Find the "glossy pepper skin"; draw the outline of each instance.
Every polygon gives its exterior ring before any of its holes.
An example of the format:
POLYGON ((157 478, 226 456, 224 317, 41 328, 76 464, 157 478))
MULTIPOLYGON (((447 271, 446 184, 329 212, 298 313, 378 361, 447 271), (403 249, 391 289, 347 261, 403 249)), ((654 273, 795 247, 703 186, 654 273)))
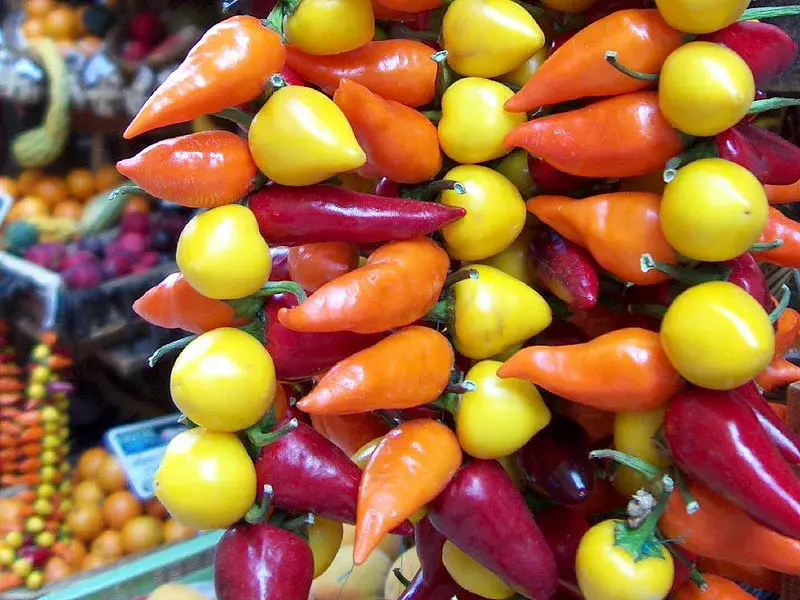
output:
POLYGON ((649 253, 655 260, 667 263, 674 263, 676 259, 675 251, 668 244, 661 229, 659 214, 660 199, 657 195, 643 192, 619 192, 599 195, 579 200, 563 196, 535 196, 527 202, 528 211, 570 241, 587 249, 600 266, 624 281, 640 285, 649 285, 664 281, 669 277, 653 270, 643 273, 640 262, 642 254, 649 253))
POLYGON ((731 283, 735 284, 746 291, 761 304, 768 313, 774 308, 771 302, 765 279, 763 273, 759 267, 758 263, 751 253, 745 253, 722 264, 732 270, 727 280, 731 283))
POLYGON ((358 265, 359 259, 359 251, 357 245, 347 242, 324 242, 290 247, 287 258, 287 268, 290 279, 309 292, 314 292, 323 285, 343 274, 355 269, 358 265))
POLYGON ((559 579, 571 583, 576 583, 575 561, 579 542, 589 528, 589 523, 585 516, 578 512, 562 506, 555 506, 536 513, 537 523, 545 539, 553 552, 557 565, 559 579))
POLYGON ((219 600, 240 600, 244 598, 257 598, 261 600, 307 600, 313 576, 313 555, 307 542, 297 535, 286 530, 267 524, 248 525, 236 525, 224 533, 217 547, 214 560, 214 581, 216 596, 219 600))
POLYGON ((541 158, 558 169, 573 175, 592 178, 632 177, 649 173, 663 167, 667 160, 681 152, 683 144, 679 136, 660 111, 657 92, 641 91, 602 100, 585 107, 532 120, 519 126, 505 138, 505 147, 520 147, 541 158))
POLYGON ((262 236, 272 244, 291 245, 338 241, 366 243, 409 239, 429 234, 464 216, 466 212, 463 208, 445 206, 438 203, 398 198, 389 198, 360 193, 328 185, 318 185, 299 187, 272 185, 263 188, 248 197, 248 205, 256 217, 262 236))
POLYGON ((800 148, 770 131, 751 123, 743 122, 715 136, 714 143, 719 157, 743 166, 752 172, 762 184, 777 185, 789 185, 800 179, 800 148))
POLYGON ((741 21, 732 24, 718 31, 700 36, 700 40, 721 44, 736 52, 750 67, 757 85, 767 83, 790 66, 794 60, 798 50, 797 44, 792 37, 780 28, 770 23, 751 21, 741 21))
POLYGON ((302 333, 291 330, 282 325, 277 318, 278 311, 283 308, 292 308, 298 305, 297 298, 290 294, 280 294, 270 298, 265 307, 267 321, 265 336, 267 348, 274 362, 277 378, 282 381, 293 381, 306 380, 319 373, 334 366, 338 362, 375 344, 383 338, 384 334, 373 334, 365 335, 349 332, 315 333, 302 333))
POLYGON ((760 261, 780 266, 794 268, 800 268, 800 224, 782 213, 774 207, 770 207, 768 220, 758 242, 772 242, 776 240, 782 240, 783 244, 777 248, 758 253, 760 261))
POLYGON ((586 10, 584 14, 587 23, 593 23, 617 11, 628 9, 645 9, 650 4, 645 0, 599 0, 586 10))
POLYGON ((784 460, 758 422, 753 412, 729 393, 692 388, 675 396, 668 407, 662 429, 675 464, 690 476, 702 480, 708 487, 726 497, 742 508, 755 519, 781 533, 796 538, 800 538, 800 480, 784 460))
POLYGON ((587 500, 593 490, 595 481, 595 467, 588 457, 589 449, 588 435, 578 424, 567 418, 556 415, 544 429, 539 432, 516 453, 516 462, 528 486, 563 505, 576 504, 587 500))
POLYGON ((384 176, 399 183, 411 184, 424 182, 434 177, 442 167, 442 154, 440 149, 436 126, 422 114, 398 102, 386 100, 355 81, 342 80, 333 96, 334 101, 344 113, 353 128, 357 140, 367 156, 367 162, 357 173, 368 178, 384 176))
POLYGON ((157 198, 192 208, 211 208, 239 201, 247 194, 258 171, 244 139, 228 131, 206 131, 161 141, 146 148, 135 156, 118 162, 117 170, 149 194, 157 198))
POLYGON ((526 112, 538 107, 586 97, 615 96, 649 87, 652 83, 623 74, 605 60, 605 51, 616 51, 620 62, 626 66, 643 73, 657 73, 668 56, 684 42, 684 35, 668 25, 656 9, 629 9, 616 11, 584 28, 562 44, 542 65, 521 89, 505 105, 506 110, 513 112, 526 112))
POLYGON ((734 390, 735 394, 749 406, 763 429, 786 462, 793 466, 800 466, 800 440, 784 421, 779 418, 754 383, 752 381, 734 390))
POLYGON ((634 412, 651 410, 663 404, 683 386, 682 380, 662 350, 659 333, 637 328, 627 328, 610 332, 585 343, 558 347, 534 346, 524 348, 511 357, 498 371, 500 378, 513 377, 524 379, 565 399, 611 412, 634 412))
POLYGON ((538 527, 523 498, 497 461, 475 460, 462 467, 438 497, 428 505, 428 517, 435 528, 460 549, 527 598, 549 598, 555 593, 557 585, 557 567, 553 554, 538 527))
POLYGON ((579 177, 560 171, 540 158, 528 155, 528 166, 531 179, 536 186, 537 193, 556 194, 566 194, 579 188, 592 180, 579 177))
POLYGON ((555 295, 571 307, 586 309, 593 307, 597 302, 599 290, 599 278, 596 265, 590 254, 583 248, 566 239, 553 229, 546 226, 535 230, 529 246, 529 259, 535 278, 555 295))
POLYGON ((333 95, 342 79, 355 81, 386 100, 394 101, 414 108, 431 102, 435 96, 437 65, 430 57, 434 52, 426 44, 412 40, 394 39, 371 42, 353 51, 329 56, 317 56, 304 53, 289 46, 287 50, 286 63, 304 79, 320 87, 327 95, 333 95))
POLYGON ((316 332, 351 331, 358 333, 377 333, 412 323, 423 317, 435 304, 442 290, 451 261, 445 251, 428 238, 416 238, 411 240, 388 243, 372 253, 363 267, 350 272, 323 286, 296 308, 279 310, 278 317, 283 325, 295 331, 316 332))
POLYGON ((262 92, 271 75, 280 71, 284 66, 286 52, 277 33, 262 25, 260 20, 250 16, 233 16, 215 25, 206 32, 178 67, 150 97, 124 132, 123 137, 129 139, 156 128, 184 122, 253 100, 262 92))

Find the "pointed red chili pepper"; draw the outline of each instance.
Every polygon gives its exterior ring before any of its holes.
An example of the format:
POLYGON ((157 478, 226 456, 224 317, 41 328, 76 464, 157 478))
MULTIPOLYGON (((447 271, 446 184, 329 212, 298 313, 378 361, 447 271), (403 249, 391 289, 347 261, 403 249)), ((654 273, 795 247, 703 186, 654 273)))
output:
POLYGON ((531 179, 536 185, 536 191, 540 194, 544 193, 551 194, 566 194, 574 191, 592 180, 585 178, 574 176, 559 170, 546 162, 540 158, 531 155, 528 158, 528 166, 531 179))
POLYGON ((772 311, 774 307, 771 301, 765 278, 754 256, 750 253, 746 253, 726 262, 723 264, 732 270, 728 278, 728 282, 733 283, 746 291, 761 304, 767 312, 772 311))
POLYGON ((770 131, 749 123, 743 122, 715 136, 714 141, 715 148, 719 157, 741 165, 751 171, 763 184, 778 185, 789 185, 800 179, 800 148, 770 131))

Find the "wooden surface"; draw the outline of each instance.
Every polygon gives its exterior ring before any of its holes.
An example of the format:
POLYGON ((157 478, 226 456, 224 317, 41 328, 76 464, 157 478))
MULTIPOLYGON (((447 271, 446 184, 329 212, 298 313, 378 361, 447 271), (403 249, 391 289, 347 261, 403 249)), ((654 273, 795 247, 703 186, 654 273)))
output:
MULTIPOLYGON (((787 422, 796 432, 800 433, 800 383, 794 383, 789 386, 787 393, 787 422)), ((783 575, 782 579, 781 600, 800 600, 800 577, 787 575, 783 575)))

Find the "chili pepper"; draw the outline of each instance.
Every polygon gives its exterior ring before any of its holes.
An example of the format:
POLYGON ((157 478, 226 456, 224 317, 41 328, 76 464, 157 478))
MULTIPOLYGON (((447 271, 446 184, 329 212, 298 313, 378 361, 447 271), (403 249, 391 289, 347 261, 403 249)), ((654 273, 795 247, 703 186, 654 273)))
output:
POLYGON ((800 179, 800 151, 798 147, 777 135, 763 128, 747 122, 743 122, 715 136, 714 143, 718 157, 736 163, 750 170, 763 184, 776 185, 789 185, 800 179))
POLYGON ((596 2, 583 13, 587 23, 593 23, 617 11, 628 9, 645 9, 650 3, 646 0, 601 0, 596 2))
POLYGON ((352 455, 363 446, 374 439, 383 437, 390 429, 386 422, 374 413, 359 414, 335 416, 331 415, 310 415, 311 422, 313 427, 349 455, 352 455))
POLYGON ((780 356, 776 356, 765 370, 754 379, 765 392, 769 392, 777 388, 782 387, 800 380, 800 366, 793 363, 780 356))
POLYGON ((629 9, 617 11, 589 25, 570 38, 549 57, 522 88, 505 105, 506 110, 513 112, 526 112, 538 107, 586 97, 616 96, 648 87, 653 82, 632 77, 618 70, 606 60, 606 51, 613 51, 625 67, 644 73, 657 73, 668 56, 684 42, 684 35, 667 24, 656 9, 629 9))
POLYGON ((19 439, 21 443, 37 441, 41 439, 44 435, 44 429, 40 427, 31 427, 25 429, 20 435, 19 439))
POLYGON ((755 600, 756 597, 748 593, 732 581, 711 573, 703 573, 702 576, 705 581, 706 588, 702 589, 695 583, 690 581, 684 584, 674 592, 671 596, 674 600, 755 600))
POLYGON ((519 491, 515 489, 507 474, 496 461, 474 460, 462 467, 443 491, 428 506, 428 517, 435 528, 460 549, 523 595, 529 598, 550 598, 557 588, 557 566, 553 555, 519 491))
POLYGON ((768 185, 764 186, 769 203, 773 205, 784 204, 800 201, 800 178, 799 180, 789 185, 782 186, 768 185))
POLYGON ((528 167, 531 179, 536 185, 536 190, 538 193, 561 194, 566 194, 575 190, 591 180, 574 176, 559 170, 554 167, 540 158, 533 156, 528 156, 528 167))
POLYGON ((727 261, 723 264, 732 270, 726 280, 737 285, 746 291, 754 298, 769 312, 774 308, 771 303, 765 279, 763 274, 759 267, 758 263, 751 253, 745 253, 736 258, 727 261))
POLYGON ((670 553, 675 557, 674 564, 675 571, 672 586, 669 593, 672 593, 686 583, 690 581, 693 569, 695 568, 697 561, 697 557, 680 547, 676 546, 669 546, 670 553))
POLYGON ((355 81, 342 80, 333 96, 334 101, 345 114, 353 129, 359 144, 367 155, 367 164, 358 171, 364 177, 384 176, 396 182, 409 184, 427 181, 438 173, 442 165, 442 157, 436 127, 430 120, 415 110, 398 102, 386 100, 355 81))
POLYGON ((554 320, 546 329, 523 344, 525 346, 531 345, 550 346, 560 346, 583 343, 589 340, 588 336, 577 326, 566 321, 554 320))
POLYGON ((235 319, 234 309, 226 302, 205 297, 195 290, 180 273, 173 273, 148 291, 133 303, 133 311, 150 324, 169 329, 181 329, 198 334, 217 328, 231 325, 235 319))
POLYGON ((1 573, 0 574, 0 591, 5 591, 14 589, 23 585, 24 579, 20 576, 10 571, 6 571, 1 573))
POLYGON ((602 100, 583 108, 532 120, 519 126, 503 140, 506 147, 520 147, 541 158, 559 170, 573 175, 592 178, 630 177, 647 174, 661 167, 684 148, 681 139, 660 111, 657 92, 641 91, 602 100))
POLYGON ((322 287, 296 308, 279 310, 278 317, 281 323, 292 330, 312 332, 352 331, 358 333, 375 333, 410 324, 424 316, 435 304, 442 290, 449 265, 449 258, 444 250, 427 238, 388 243, 372 253, 364 266, 340 277, 322 287))
POLYGON ((734 23, 718 31, 700 36, 700 40, 721 44, 736 52, 748 65, 753 74, 756 84, 766 83, 788 68, 793 62, 798 50, 798 46, 791 36, 778 27, 769 23, 747 20, 734 23))
POLYGON ((356 566, 362 563, 388 532, 440 494, 461 465, 462 455, 456 435, 448 428, 435 420, 420 419, 402 423, 387 434, 378 445, 365 466, 358 494, 358 515, 355 536, 353 558, 356 566))
POLYGON ((800 336, 800 313, 791 308, 787 307, 779 316, 776 322, 775 341, 775 356, 783 355, 793 347, 800 336))
POLYGON ((698 562, 698 567, 706 578, 710 573, 763 590, 779 593, 781 584, 781 577, 779 573, 755 565, 743 565, 728 561, 699 557, 698 562))
POLYGON ((312 391, 297 404, 303 412, 326 414, 348 414, 380 409, 403 409, 421 405, 432 401, 442 393, 447 385, 454 362, 453 350, 446 338, 435 330, 418 326, 412 326, 403 329, 374 345, 338 363, 325 374, 312 391))
POLYGON ((588 437, 585 431, 572 420, 556 415, 546 427, 535 435, 516 454, 516 463, 523 475, 528 486, 541 494, 554 500, 560 504, 575 504, 585 501, 591 493, 595 480, 595 467, 588 457, 589 450, 588 437))
POLYGON ((796 538, 800 537, 800 480, 786 463, 759 424, 753 412, 728 392, 693 389, 674 396, 668 407, 662 430, 676 465, 692 477, 700 478, 713 490, 727 497, 761 522, 777 531, 796 538), (712 447, 706 440, 715 440, 712 447))
POLYGON ((751 408, 761 426, 786 462, 794 466, 800 466, 800 440, 794 432, 779 418, 752 381, 735 389, 736 395, 751 408))
POLYGON ((260 190, 248 198, 249 207, 256 216, 262 236, 272 244, 292 245, 335 241, 359 243, 408 239, 429 234, 464 216, 466 212, 463 208, 445 206, 437 203, 364 194, 327 185, 296 187, 273 185, 260 190))
POLYGON ((350 271, 357 267, 359 258, 357 246, 346 242, 325 242, 292 247, 289 250, 287 264, 290 278, 308 292, 314 292, 326 283, 345 273, 350 271))
POLYGON ((214 561, 214 582, 216 597, 220 600, 240 600, 244 598, 258 598, 262 600, 307 600, 313 576, 313 555, 307 542, 293 533, 268 524, 238 525, 225 532, 217 545, 214 561))
POLYGON ((527 201, 527 210, 570 241, 589 250, 599 265, 624 281, 640 285, 647 285, 665 281, 667 276, 654 270, 644 273, 641 267, 641 256, 647 252, 660 262, 674 263, 676 259, 675 252, 668 244, 661 230, 659 215, 660 198, 656 195, 642 192, 620 192, 593 196, 579 201, 563 196, 536 196, 527 201))
POLYGON ((536 230, 531 241, 529 254, 531 267, 537 280, 559 298, 572 308, 589 309, 596 304, 599 291, 599 279, 596 266, 590 254, 583 248, 566 239, 549 227, 545 226, 536 230))
POLYGON ((780 266, 794 268, 800 268, 800 224, 782 213, 774 207, 770 207, 768 221, 758 241, 765 243, 781 240, 783 244, 777 248, 759 252, 759 260, 780 266))
POLYGON ((125 131, 122 137, 129 139, 159 127, 190 121, 198 117, 252 100, 262 92, 270 77, 285 65, 286 53, 279 36, 273 31, 262 25, 260 20, 249 16, 233 16, 211 27, 190 51, 184 60, 149 98, 125 131))
POLYGON ((589 523, 583 515, 568 508, 555 506, 536 513, 537 523, 541 532, 553 553, 557 566, 559 579, 572 583, 576 583, 575 562, 579 542, 589 528, 589 523))
POLYGON ((395 39, 371 42, 355 50, 335 55, 321 56, 307 54, 288 46, 286 63, 304 79, 318 86, 328 95, 333 95, 341 80, 345 79, 357 82, 386 100, 395 101, 411 107, 416 107, 430 103, 434 99, 437 65, 431 58, 431 48, 425 44, 414 40, 395 39))
POLYGON ((633 412, 650 410, 661 405, 683 386, 682 381, 661 347, 660 338, 657 333, 637 328, 627 328, 610 332, 585 343, 558 347, 536 346, 524 348, 511 357, 497 372, 501 378, 513 377, 524 379, 568 400, 612 412, 633 412))
POLYGON ((234 134, 226 131, 204 131, 161 141, 146 148, 136 155, 117 163, 117 170, 149 194, 157 198, 184 206, 196 208, 209 208, 240 201, 253 186, 253 180, 258 172, 245 140, 234 134))

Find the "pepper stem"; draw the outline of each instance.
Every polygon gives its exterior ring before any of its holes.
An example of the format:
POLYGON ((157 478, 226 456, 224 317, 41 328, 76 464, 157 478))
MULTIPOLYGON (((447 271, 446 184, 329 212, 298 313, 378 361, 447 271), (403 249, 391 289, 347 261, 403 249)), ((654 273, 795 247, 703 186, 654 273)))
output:
MULTIPOLYGON (((671 553, 673 557, 690 570, 690 574, 689 579, 699 587, 701 591, 705 591, 707 589, 707 585, 702 576, 693 563, 678 551, 671 550, 671 553)), ((670 540, 661 540, 665 544, 670 542, 670 540)))
POLYGON ((793 106, 800 106, 800 98, 793 98, 775 97, 777 98, 772 98, 757 100, 754 101, 747 113, 748 115, 757 114, 768 111, 793 106))
POLYGON ((246 432, 248 438, 252 444, 258 448, 261 448, 274 442, 281 437, 289 433, 297 428, 299 424, 297 418, 293 418, 276 430, 266 433, 261 432, 258 428, 249 428, 246 432))
POLYGON ((312 513, 308 513, 298 517, 284 521, 281 526, 284 529, 296 532, 300 531, 309 526, 315 524, 315 518, 312 513))
POLYGON ((696 499, 692 496, 688 489, 688 487, 682 474, 676 468, 674 471, 674 475, 681 497, 684 502, 687 515, 692 515, 700 509, 700 506, 696 499))
POLYGON ((607 50, 605 53, 605 60, 614 68, 631 78, 643 81, 656 82, 659 78, 659 74, 655 74, 643 73, 628 67, 621 63, 618 59, 617 51, 611 50, 607 50))
POLYGON ((679 168, 691 162, 704 158, 714 158, 718 157, 718 153, 712 140, 706 140, 688 148, 683 152, 667 161, 663 174, 663 182, 670 183, 675 177, 679 168))
POLYGON ((421 200, 425 200, 441 192, 448 191, 452 191, 459 195, 466 194, 466 188, 463 183, 452 180, 435 180, 424 184, 413 186, 403 186, 400 190, 399 195, 403 198, 408 198, 421 200))
POLYGON ((403 574, 400 568, 393 569, 393 573, 395 577, 403 587, 407 588, 410 584, 410 582, 403 574))
POLYGON ((238 108, 230 107, 213 114, 218 117, 230 121, 248 130, 254 117, 249 113, 238 108))
POLYGON ((147 198, 151 198, 152 196, 140 187, 133 185, 123 185, 116 188, 109 193, 106 199, 107 201, 112 202, 117 200, 121 197, 125 197, 129 195, 141 195, 147 198))
POLYGON ((259 524, 263 522, 271 507, 273 496, 273 489, 271 485, 265 484, 263 487, 263 494, 261 502, 252 506, 245 515, 244 520, 251 525, 259 524))
POLYGON ((666 313, 667 307, 656 304, 634 304, 628 306, 628 312, 632 314, 638 314, 645 315, 660 319, 663 319, 666 313))
POLYGON ((791 297, 791 290, 785 283, 780 287, 781 295, 779 302, 775 309, 769 314, 769 319, 771 323, 775 323, 783 312, 788 307, 791 297))
POLYGON ((438 110, 430 110, 426 111, 421 111, 422 115, 433 123, 438 124, 442 117, 442 111, 438 110))
POLYGON ((767 251, 777 249, 783 245, 783 239, 777 239, 770 242, 761 242, 753 244, 749 249, 748 252, 754 253, 767 251))
POLYGON ((148 359, 148 364, 151 368, 166 355, 176 350, 182 349, 199 336, 195 335, 191 335, 179 339, 164 345, 157 349, 148 359))
POLYGON ((613 449, 600 449, 589 452, 589 459, 608 459, 635 470, 646 478, 651 481, 657 480, 661 472, 658 468, 639 458, 613 449))
POLYGON ((446 393, 458 394, 462 394, 474 391, 478 388, 475 383, 469 380, 465 380, 460 382, 448 384, 445 389, 446 393))
POLYGON ((444 49, 431 55, 430 59, 437 63, 436 90, 437 99, 440 101, 447 88, 456 80, 456 76, 454 72, 447 63, 448 52, 444 49))
POLYGON ((750 8, 744 11, 738 20, 739 21, 753 20, 774 18, 788 16, 800 15, 800 5, 787 5, 789 6, 771 7, 766 7, 750 8))
POLYGON ((641 256, 640 263, 641 272, 646 273, 655 270, 665 274, 674 279, 688 285, 697 285, 712 281, 726 281, 732 270, 722 267, 712 266, 692 268, 688 268, 655 261, 650 254, 645 253, 641 256))
POLYGON ((451 414, 455 415, 458 411, 458 407, 459 403, 457 394, 446 392, 430 404, 433 406, 441 409, 451 414))
POLYGON ((656 528, 659 520, 666 508, 668 498, 674 487, 674 481, 667 475, 663 475, 660 481, 661 492, 659 500, 655 507, 637 527, 632 528, 623 521, 618 521, 615 525, 614 537, 615 545, 623 548, 630 554, 635 563, 648 558, 663 558, 663 542, 656 537, 656 528))
POLYGON ((295 296, 300 304, 307 300, 307 295, 300 285, 291 281, 282 281, 272 282, 270 281, 263 285, 253 296, 260 298, 266 298, 280 294, 289 293, 295 296))
POLYGON ((467 280, 478 280, 479 275, 476 269, 466 269, 457 271, 448 276, 444 284, 444 288, 449 288, 459 282, 467 280))
POLYGON ((423 318, 425 321, 442 322, 448 322, 450 318, 451 308, 451 303, 446 299, 437 302, 423 318))

